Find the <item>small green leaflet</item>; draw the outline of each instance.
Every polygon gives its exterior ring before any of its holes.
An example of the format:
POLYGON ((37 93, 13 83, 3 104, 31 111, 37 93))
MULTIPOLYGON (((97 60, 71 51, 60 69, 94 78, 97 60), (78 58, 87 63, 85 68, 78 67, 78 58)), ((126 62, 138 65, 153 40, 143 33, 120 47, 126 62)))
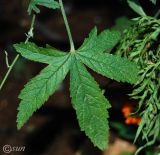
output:
POLYGON ((127 0, 127 1, 129 5, 135 12, 141 16, 146 16, 146 14, 140 4, 138 0, 127 0))
POLYGON ((106 148, 108 144, 109 127, 107 118, 109 117, 108 114, 107 109, 110 108, 110 104, 103 94, 98 85, 94 79, 89 73, 85 67, 85 65, 89 67, 95 71, 105 76, 115 80, 124 82, 135 83, 137 79, 138 71, 136 64, 132 63, 126 59, 106 53, 104 51, 109 51, 116 45, 120 38, 119 32, 106 30, 101 33, 97 36, 97 30, 98 29, 94 28, 89 35, 80 48, 74 52, 68 52, 70 53, 63 52, 49 46, 46 48, 39 47, 33 43, 26 43, 15 44, 14 46, 17 52, 27 59, 47 64, 48 66, 41 71, 40 74, 35 77, 25 85, 19 96, 21 100, 18 110, 17 123, 17 127, 20 129, 33 114, 36 110, 40 108, 56 90, 69 71, 70 73, 70 90, 72 102, 73 106, 76 111, 77 117, 82 131, 84 131, 94 144, 96 146, 102 149, 106 148))
POLYGON ((31 14, 32 10, 36 12, 36 13, 40 13, 40 11, 38 7, 36 6, 39 5, 44 6, 51 9, 56 9, 60 8, 59 3, 57 1, 53 0, 31 0, 31 1, 28 8, 28 13, 31 14))

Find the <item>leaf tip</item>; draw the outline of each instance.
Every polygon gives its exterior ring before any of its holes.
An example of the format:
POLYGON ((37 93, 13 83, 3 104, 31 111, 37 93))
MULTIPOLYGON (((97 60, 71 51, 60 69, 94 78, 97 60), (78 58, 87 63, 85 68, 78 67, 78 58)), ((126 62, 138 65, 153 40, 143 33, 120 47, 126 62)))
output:
POLYGON ((23 123, 22 122, 18 120, 18 117, 17 119, 17 130, 19 130, 23 127, 23 123))

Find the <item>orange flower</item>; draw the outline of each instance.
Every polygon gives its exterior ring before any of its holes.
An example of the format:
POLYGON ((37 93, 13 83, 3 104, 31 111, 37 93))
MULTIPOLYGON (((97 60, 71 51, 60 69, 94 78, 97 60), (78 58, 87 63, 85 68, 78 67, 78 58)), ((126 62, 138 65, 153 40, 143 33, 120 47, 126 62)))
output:
POLYGON ((132 108, 130 105, 126 104, 125 104, 122 109, 122 114, 123 112, 124 117, 127 117, 131 114, 132 108))
POLYGON ((126 124, 129 125, 139 125, 141 121, 141 118, 133 116, 129 117, 127 117, 125 121, 126 124))
POLYGON ((133 110, 132 105, 134 104, 128 103, 124 104, 124 106, 122 107, 122 111, 123 115, 125 118, 125 123, 128 125, 139 125, 141 121, 141 118, 136 116, 130 116, 130 114, 131 114, 133 110))

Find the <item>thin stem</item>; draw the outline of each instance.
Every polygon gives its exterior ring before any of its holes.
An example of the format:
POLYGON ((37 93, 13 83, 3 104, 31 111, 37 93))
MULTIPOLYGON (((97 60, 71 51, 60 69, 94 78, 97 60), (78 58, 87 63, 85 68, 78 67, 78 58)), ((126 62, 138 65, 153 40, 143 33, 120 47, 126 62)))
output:
POLYGON ((32 39, 34 34, 33 33, 34 26, 36 15, 34 14, 32 19, 30 28, 27 34, 26 33, 27 39, 26 37, 25 43, 27 43, 31 37, 32 39))
POLYGON ((62 0, 59 0, 59 4, 60 4, 61 11, 64 21, 66 28, 70 43, 70 50, 71 52, 75 52, 75 49, 73 39, 72 37, 70 28, 68 22, 65 11, 62 0))
POLYGON ((7 79, 14 66, 18 59, 19 57, 19 53, 14 59, 7 72, 0 85, 0 90, 1 90, 7 79))
MULTIPOLYGON (((8 69, 9 68, 2 81, 0 84, 0 91, 2 89, 9 75, 17 61, 20 55, 18 53, 9 67, 8 65, 8 69)), ((36 16, 34 14, 33 16, 30 28, 27 34, 26 33, 27 39, 26 37, 25 43, 27 43, 32 36, 33 38, 33 31, 34 27, 35 19, 36 16)))

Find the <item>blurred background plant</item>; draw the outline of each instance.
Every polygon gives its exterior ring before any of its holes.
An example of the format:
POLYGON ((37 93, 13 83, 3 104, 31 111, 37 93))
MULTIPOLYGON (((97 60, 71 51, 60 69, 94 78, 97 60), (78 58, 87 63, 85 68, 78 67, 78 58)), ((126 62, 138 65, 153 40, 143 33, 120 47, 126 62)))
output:
MULTIPOLYGON (((136 142, 141 133, 143 138, 140 138, 145 144, 137 150, 137 154, 141 150, 149 146, 154 144, 158 138, 160 133, 160 116, 159 118, 160 113, 159 109, 160 99, 160 76, 159 78, 160 70, 160 52, 159 48, 160 26, 160 20, 156 19, 159 15, 159 9, 155 16, 156 17, 148 17, 140 5, 141 4, 135 3, 139 5, 133 5, 134 1, 130 0, 128 2, 133 10, 141 15, 141 17, 133 19, 134 23, 131 28, 125 31, 123 37, 117 50, 117 54, 124 56, 131 60, 136 62, 139 65, 140 71, 139 73, 140 77, 139 81, 136 84, 130 96, 134 99, 138 101, 138 107, 136 110, 135 114, 140 116, 142 120, 141 121, 136 134, 135 141, 136 142)), ((152 3, 156 4, 156 0, 152 3)))

